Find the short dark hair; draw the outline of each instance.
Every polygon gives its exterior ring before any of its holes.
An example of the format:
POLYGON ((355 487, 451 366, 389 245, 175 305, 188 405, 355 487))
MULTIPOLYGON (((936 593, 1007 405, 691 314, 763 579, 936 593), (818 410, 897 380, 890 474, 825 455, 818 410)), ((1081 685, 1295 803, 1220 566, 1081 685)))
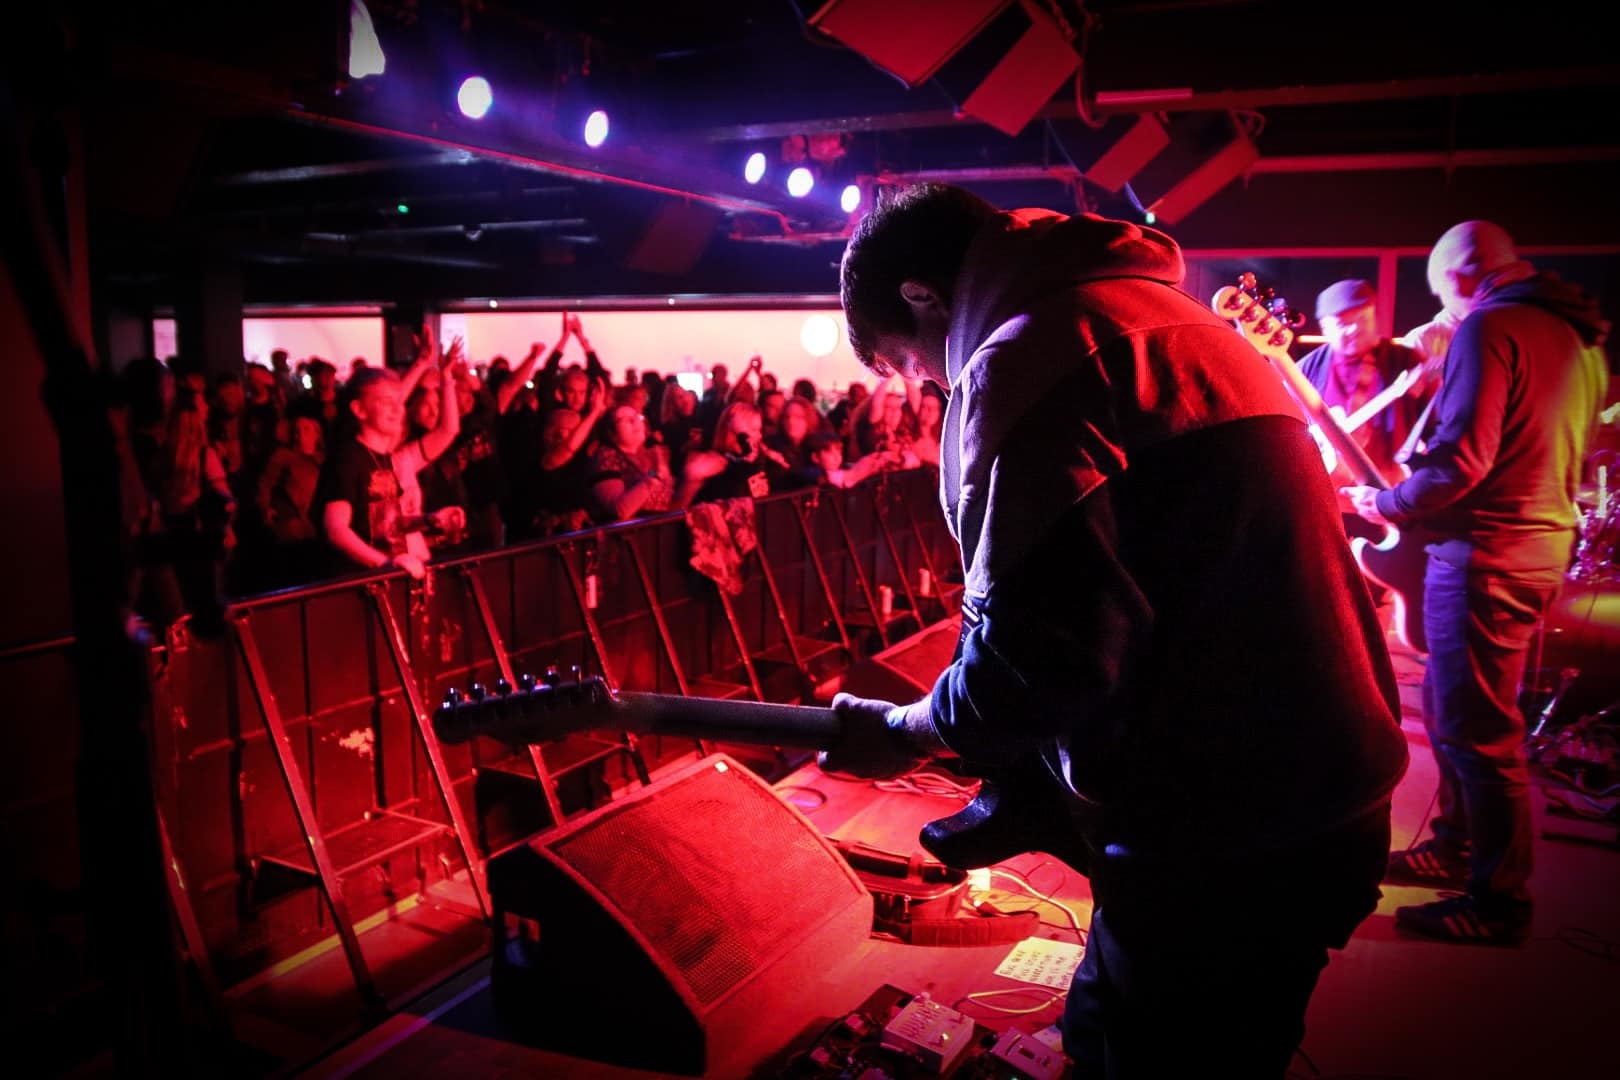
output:
POLYGON ((999 213, 993 205, 966 189, 939 183, 926 183, 880 192, 873 209, 856 225, 841 262, 841 302, 846 315, 850 343, 861 364, 879 374, 887 373, 873 352, 878 334, 915 334, 916 321, 900 294, 901 283, 911 279, 928 285, 949 303, 969 246, 982 226, 999 213))
POLYGON ((838 446, 842 443, 841 437, 834 433, 828 432, 816 432, 805 437, 804 444, 805 453, 807 457, 811 457, 831 447, 838 446))

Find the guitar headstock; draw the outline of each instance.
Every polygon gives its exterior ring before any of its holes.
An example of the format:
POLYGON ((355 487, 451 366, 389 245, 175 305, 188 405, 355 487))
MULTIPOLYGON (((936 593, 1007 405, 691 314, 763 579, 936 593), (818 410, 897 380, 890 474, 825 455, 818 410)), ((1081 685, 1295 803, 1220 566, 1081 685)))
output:
POLYGON ((515 745, 543 742, 598 726, 614 700, 611 689, 601 676, 582 677, 577 666, 565 676, 553 665, 540 677, 525 672, 515 686, 500 678, 491 688, 475 682, 464 691, 451 687, 432 718, 437 737, 446 744, 462 743, 482 734, 515 745))
POLYGON ((1270 288, 1261 288, 1253 272, 1241 273, 1237 285, 1221 287, 1211 301, 1211 309, 1224 318, 1233 321, 1239 330, 1257 349, 1266 354, 1287 356, 1296 331, 1305 325, 1306 316, 1292 308, 1270 288))

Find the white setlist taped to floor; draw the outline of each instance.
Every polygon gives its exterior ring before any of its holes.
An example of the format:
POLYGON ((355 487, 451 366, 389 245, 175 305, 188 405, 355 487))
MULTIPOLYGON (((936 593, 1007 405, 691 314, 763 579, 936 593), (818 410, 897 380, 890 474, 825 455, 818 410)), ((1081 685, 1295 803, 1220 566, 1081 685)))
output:
POLYGON ((994 974, 1021 981, 1067 991, 1082 954, 1082 948, 1079 944, 1034 937, 1019 942, 995 970, 994 974))

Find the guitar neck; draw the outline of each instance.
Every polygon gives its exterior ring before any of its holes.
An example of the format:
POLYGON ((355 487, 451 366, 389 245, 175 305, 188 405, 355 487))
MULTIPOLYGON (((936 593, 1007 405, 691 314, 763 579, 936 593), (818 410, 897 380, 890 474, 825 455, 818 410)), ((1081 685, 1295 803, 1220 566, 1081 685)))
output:
POLYGON ((680 736, 752 744, 818 749, 828 747, 840 738, 844 725, 829 708, 748 701, 696 698, 677 695, 635 692, 619 692, 612 713, 615 728, 642 734, 680 736))
POLYGON ((1289 388, 1300 405, 1325 434, 1342 461, 1361 484, 1386 489, 1392 486, 1363 448, 1335 419, 1315 387, 1304 375, 1286 351, 1268 348, 1260 350, 1284 378, 1289 388))
POLYGON ((482 735, 513 745, 548 742, 582 731, 600 730, 689 737, 761 745, 819 749, 831 746, 842 735, 843 723, 827 708, 634 692, 611 693, 598 681, 580 686, 499 693, 447 703, 434 716, 435 731, 442 741, 455 745, 482 735))
POLYGON ((1419 368, 1413 368, 1397 377, 1391 384, 1368 401, 1360 408, 1346 418, 1341 426, 1347 434, 1352 433, 1371 420, 1395 401, 1406 395, 1419 375, 1419 368))

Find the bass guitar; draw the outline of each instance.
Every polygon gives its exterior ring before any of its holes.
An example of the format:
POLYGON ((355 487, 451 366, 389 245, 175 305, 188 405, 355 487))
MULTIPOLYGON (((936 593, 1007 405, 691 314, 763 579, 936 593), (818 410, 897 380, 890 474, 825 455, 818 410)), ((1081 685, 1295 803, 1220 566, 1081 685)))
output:
MULTIPOLYGON (((1254 274, 1244 273, 1236 286, 1221 287, 1211 301, 1211 309, 1233 324, 1282 377, 1289 391, 1359 484, 1386 490, 1392 486, 1358 442, 1344 431, 1315 388, 1297 367, 1288 351, 1295 331, 1305 320, 1266 290, 1260 290, 1254 274)), ((1416 652, 1427 653, 1423 624, 1424 576, 1428 559, 1423 549, 1426 539, 1419 533, 1386 525, 1384 535, 1376 542, 1360 537, 1351 540, 1352 553, 1364 575, 1390 591, 1394 609, 1394 628, 1401 643, 1416 652)))
MULTIPOLYGON (((526 673, 515 687, 502 680, 487 689, 474 683, 465 693, 451 688, 433 716, 434 732, 442 743, 458 744, 483 735, 515 747, 552 741, 583 731, 608 731, 686 737, 766 746, 829 749, 843 738, 843 721, 829 708, 612 690, 600 676, 561 675, 553 667, 541 679, 526 673)), ((926 824, 919 835, 923 848, 946 866, 964 869, 986 867, 1022 853, 1040 851, 1055 856, 1082 874, 1089 872, 1089 856, 1081 837, 1086 804, 1069 788, 1056 753, 1032 755, 1008 768, 973 771, 980 784, 975 798, 959 812, 926 824)))
MULTIPOLYGON (((1352 434, 1410 391, 1411 387, 1424 377, 1434 362, 1429 361, 1400 372, 1387 387, 1371 398, 1353 413, 1345 414, 1339 406, 1328 406, 1328 411, 1344 435, 1352 434)), ((1311 424, 1311 432, 1322 454, 1325 468, 1331 474, 1337 471, 1338 457, 1332 442, 1318 424, 1311 424)))

